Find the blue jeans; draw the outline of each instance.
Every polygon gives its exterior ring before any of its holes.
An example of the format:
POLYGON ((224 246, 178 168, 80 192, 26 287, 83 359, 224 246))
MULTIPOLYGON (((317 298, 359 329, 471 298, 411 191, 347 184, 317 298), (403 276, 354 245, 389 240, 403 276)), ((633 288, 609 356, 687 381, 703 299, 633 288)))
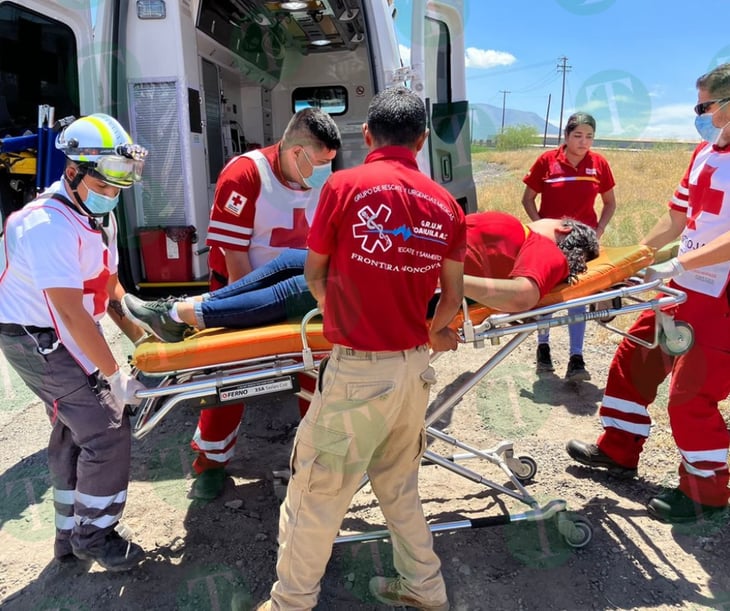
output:
MULTIPOLYGON (((570 356, 583 354, 583 347, 586 325, 586 321, 584 320, 569 325, 570 352, 569 353, 570 356)), ((542 343, 549 344, 549 328, 538 331, 538 344, 542 343)), ((567 308, 568 315, 573 315, 580 314, 585 312, 585 305, 573 308, 567 308)))
POLYGON ((197 324, 200 328, 213 327, 247 328, 282 322, 292 318, 299 318, 318 305, 309 291, 303 273, 306 250, 300 249, 288 249, 276 258, 248 274, 232 284, 202 296, 204 301, 194 303, 194 308, 197 324))

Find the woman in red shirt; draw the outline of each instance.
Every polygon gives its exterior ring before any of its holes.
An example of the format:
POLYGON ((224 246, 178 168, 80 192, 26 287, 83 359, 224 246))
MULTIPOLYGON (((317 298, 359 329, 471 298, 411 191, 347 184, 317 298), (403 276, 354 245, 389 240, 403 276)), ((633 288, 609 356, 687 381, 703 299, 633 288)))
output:
MULTIPOLYGON (((616 209, 614 190, 615 182, 607 159, 591 150, 596 126, 594 117, 582 111, 569 116, 565 129, 565 144, 540 155, 522 181, 526 184, 522 200, 523 207, 531 220, 570 217, 593 227, 600 239, 616 209), (599 194, 603 204, 599 218, 596 212, 595 203, 599 194), (539 209, 536 203, 538 193, 540 197, 539 209)), ((565 378, 573 381, 590 380, 590 375, 586 369, 583 358, 583 343, 585 331, 585 321, 569 325, 570 347, 570 356, 565 378)), ((538 332, 537 363, 537 373, 549 372, 554 370, 549 347, 549 329, 538 332)))

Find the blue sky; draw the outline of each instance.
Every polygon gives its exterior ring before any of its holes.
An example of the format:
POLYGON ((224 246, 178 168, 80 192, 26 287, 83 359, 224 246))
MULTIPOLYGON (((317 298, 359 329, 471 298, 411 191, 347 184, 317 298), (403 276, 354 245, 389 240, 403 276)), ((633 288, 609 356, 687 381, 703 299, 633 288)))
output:
MULTIPOLYGON (((577 0, 463 0, 466 26, 467 92, 470 102, 491 104, 501 108, 504 100, 507 108, 535 112, 544 118, 551 95, 549 118, 555 126, 559 123, 562 85, 561 58, 567 57, 563 120, 574 110, 586 110, 597 119, 597 136, 697 140, 692 109, 696 102, 696 78, 720 63, 730 61, 730 3, 726 0, 577 0)), ((396 6, 422 0, 399 0, 396 6)))

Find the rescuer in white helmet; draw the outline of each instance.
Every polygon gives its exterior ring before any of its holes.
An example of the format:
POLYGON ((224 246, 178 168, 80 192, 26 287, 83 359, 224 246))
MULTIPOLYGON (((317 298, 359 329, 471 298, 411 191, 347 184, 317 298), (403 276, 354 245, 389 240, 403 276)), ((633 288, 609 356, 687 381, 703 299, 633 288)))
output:
POLYGON ((109 571, 127 570, 139 564, 146 555, 140 546, 124 539, 116 529, 125 507, 130 468, 131 428, 124 406, 140 404, 135 391, 145 388, 121 369, 104 337, 99 321, 107 313, 133 342, 143 337, 143 331, 122 315, 119 303, 125 292, 118 280, 117 224, 113 214, 121 190, 140 180, 146 150, 136 145, 118 121, 106 114, 95 114, 73 121, 59 133, 55 146, 66 154, 67 161, 62 178, 6 221, 6 267, 0 278, 0 349, 27 386, 44 402, 52 426, 48 447, 48 462, 54 498, 56 533, 53 556, 60 563, 89 565, 94 560, 109 571))

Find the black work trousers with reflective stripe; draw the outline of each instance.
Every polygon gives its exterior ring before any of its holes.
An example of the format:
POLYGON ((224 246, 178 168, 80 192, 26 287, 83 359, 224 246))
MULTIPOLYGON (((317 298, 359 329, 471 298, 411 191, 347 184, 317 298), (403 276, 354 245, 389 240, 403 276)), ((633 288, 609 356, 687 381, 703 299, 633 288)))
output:
POLYGON ((95 376, 88 376, 61 344, 53 350, 38 350, 50 342, 37 334, 11 335, 0 332, 0 348, 10 364, 25 383, 44 403, 52 426, 48 447, 48 462, 54 496, 56 529, 55 557, 71 553, 73 549, 89 549, 101 544, 120 519, 126 500, 131 458, 131 430, 129 419, 116 405, 106 385, 100 388, 95 376))

